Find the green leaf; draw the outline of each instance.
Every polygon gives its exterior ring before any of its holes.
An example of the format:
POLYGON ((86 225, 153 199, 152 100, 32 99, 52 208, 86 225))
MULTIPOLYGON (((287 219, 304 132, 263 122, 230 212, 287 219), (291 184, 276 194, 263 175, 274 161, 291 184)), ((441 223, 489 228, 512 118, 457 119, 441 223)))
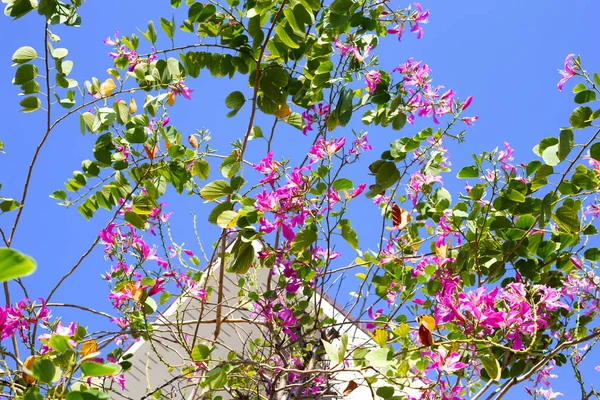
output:
POLYGON ((255 139, 264 137, 262 130, 259 126, 253 126, 251 130, 252 139, 255 139))
POLYGON ((590 156, 594 159, 598 161, 600 161, 600 142, 597 142, 592 145, 590 149, 590 156))
POLYGON ((69 392, 66 397, 66 400, 109 400, 109 395, 94 389, 83 391, 80 392, 76 391, 69 392))
POLYGON ((134 144, 140 144, 145 143, 148 138, 148 134, 146 132, 143 127, 137 126, 134 127, 126 130, 125 133, 125 138, 129 143, 134 144))
POLYGON ((211 352, 209 347, 203 344, 198 344, 193 348, 191 356, 193 361, 197 362, 205 360, 209 357, 211 352))
POLYGON ((384 399, 392 398, 395 392, 395 388, 388 386, 382 386, 384 387, 379 387, 376 392, 376 395, 384 399))
POLYGON ((476 178, 480 177, 479 176, 479 171, 477 167, 478 166, 465 166, 458 172, 457 177, 461 179, 476 178))
POLYGON ((392 120, 392 129, 397 130, 399 130, 403 128, 406 122, 407 118, 405 114, 404 113, 400 113, 396 115, 395 115, 392 120))
POLYGON ((333 344, 322 339, 322 342, 326 353, 330 361, 332 366, 334 366, 340 363, 338 348, 334 345, 333 344))
POLYGON ((81 364, 81 369, 84 375, 90 377, 109 376, 113 376, 121 371, 121 367, 117 364, 111 363, 107 363, 103 364, 94 362, 85 362, 81 364))
POLYGON ((15 73, 15 76, 12 83, 16 85, 22 85, 34 79, 38 76, 38 70, 36 66, 31 64, 26 64, 19 66, 15 73))
POLYGON ((35 49, 29 46, 24 46, 15 51, 15 52, 12 56, 12 61, 17 64, 21 64, 26 63, 33 60, 37 58, 37 53, 35 49))
POLYGON ((238 219, 238 213, 234 211, 230 210, 226 210, 221 213, 217 218, 217 225, 222 228, 224 229, 226 228, 230 228, 235 226, 238 219))
POLYGON ((213 224, 217 224, 218 218, 224 211, 231 210, 232 208, 232 203, 228 201, 225 202, 217 204, 213 210, 210 213, 208 217, 208 221, 213 224))
POLYGON ((126 222, 139 229, 144 229, 145 227, 145 219, 143 218, 139 215, 134 212, 129 211, 125 211, 124 217, 126 222))
POLYGON ((592 124, 589 120, 591 116, 592 116, 593 112, 591 108, 586 106, 580 106, 575 109, 572 113, 569 119, 570 123, 573 128, 580 129, 584 128, 592 124))
POLYGON ((162 29, 165 33, 170 39, 173 39, 175 31, 174 24, 166 19, 161 17, 160 20, 160 24, 162 29))
POLYGON ((65 191, 59 190, 55 191, 54 191, 52 195, 50 197, 60 201, 62 201, 66 200, 67 195, 65 191))
POLYGON ((242 92, 238 91, 234 91, 227 96, 225 100, 226 106, 231 109, 236 110, 240 110, 243 106, 246 100, 242 92))
POLYGON ((558 165, 561 161, 558 155, 559 148, 559 144, 555 144, 546 148, 542 153, 542 157, 544 161, 547 165, 554 166, 558 165))
POLYGON ((214 390, 222 388, 227 384, 228 378, 227 372, 222 368, 218 367, 211 370, 211 371, 206 374, 206 384, 209 388, 214 390))
POLYGON ((501 368, 499 363, 497 359, 491 354, 480 354, 479 358, 482 364, 490 379, 495 380, 499 380, 501 376, 501 368))
POLYGON ((394 162, 384 162, 378 170, 376 174, 376 183, 380 186, 382 190, 389 188, 399 180, 400 174, 394 162))
POLYGON ((51 383, 55 375, 56 368, 51 360, 47 359, 42 359, 35 362, 32 367, 32 374, 39 382, 46 383, 51 383))
POLYGON ((596 100, 596 94, 594 91, 590 90, 585 90, 576 94, 574 98, 575 103, 580 104, 582 104, 596 100))
POLYGON ((600 249, 596 248, 588 248, 584 253, 584 257, 588 260, 593 261, 600 261, 600 249))
POLYGON ((344 178, 340 178, 333 182, 333 188, 336 190, 348 190, 352 189, 353 185, 353 183, 350 179, 344 178))
POLYGON ((0 282, 5 282, 14 279, 30 275, 36 270, 36 263, 32 258, 21 253, 13 249, 5 248, 0 248, 0 282))
POLYGON ((341 234, 342 236, 346 241, 354 250, 358 250, 358 238, 357 234, 353 228, 351 227, 350 223, 348 223, 341 226, 341 234))
MULTIPOLYGON (((253 246, 249 243, 242 243, 239 248, 235 254, 233 264, 229 267, 228 272, 240 274, 244 274, 248 271, 254 260, 255 256, 255 251, 253 246)), ((240 241, 242 240, 238 239, 240 241)))
POLYGON ((379 348, 372 350, 366 354, 365 359, 370 362, 371 366, 378 368, 383 368, 389 366, 390 362, 392 359, 392 352, 386 347, 384 348, 379 348))
POLYGON ((574 136, 572 130, 564 129, 566 130, 561 130, 559 137, 559 141, 558 156, 559 160, 562 161, 566 158, 574 146, 574 136))
POLYGON ((21 111, 27 113, 35 111, 41 107, 41 103, 40 99, 35 96, 28 96, 21 101, 20 104, 23 108, 21 111))
POLYGON ((151 214, 155 209, 159 208, 158 203, 153 199, 147 196, 143 195, 138 195, 133 199, 132 204, 132 211, 136 213, 136 214, 145 215, 151 214))
POLYGON ((201 197, 206 200, 214 200, 219 198, 225 195, 233 193, 233 190, 227 181, 223 180, 216 180, 211 182, 204 186, 200 192, 201 197))
POLYGON ((512 189, 508 189, 503 193, 503 197, 515 202, 521 203, 525 202, 525 197, 523 194, 516 190, 512 189))
POLYGON ((309 227, 305 227, 298 232, 295 237, 291 244, 291 251, 294 253, 298 253, 303 251, 309 247, 313 243, 316 241, 318 236, 316 232, 309 227))
POLYGON ((202 180, 208 179, 210 171, 210 166, 209 164, 206 160, 202 159, 197 161, 194 164, 193 170, 197 177, 202 180))
POLYGON ((235 154, 231 154, 224 159, 220 167, 220 170, 223 176, 227 178, 231 178, 239 171, 241 163, 238 160, 238 156, 235 154))
POLYGON ((285 30, 283 26, 280 24, 278 24, 275 29, 276 33, 276 37, 280 39, 283 43, 293 49, 296 49, 300 47, 288 34, 285 30))
POLYGON ((70 347, 68 342, 70 337, 58 335, 54 335, 50 338, 49 342, 49 346, 60 353, 64 352, 65 351, 70 347))
POLYGON ((579 222, 577 214, 574 210, 567 206, 563 205, 557 209, 553 217, 554 221, 557 223, 560 228, 569 232, 577 232, 579 229, 579 222))
POLYGON ((52 50, 51 54, 53 58, 57 60, 61 60, 65 58, 68 54, 68 50, 65 48, 57 48, 53 50, 52 50))
POLYGON ((203 22, 215 14, 216 10, 215 6, 211 4, 206 5, 206 6, 199 2, 195 2, 190 8, 188 12, 188 18, 192 23, 197 22, 203 22))

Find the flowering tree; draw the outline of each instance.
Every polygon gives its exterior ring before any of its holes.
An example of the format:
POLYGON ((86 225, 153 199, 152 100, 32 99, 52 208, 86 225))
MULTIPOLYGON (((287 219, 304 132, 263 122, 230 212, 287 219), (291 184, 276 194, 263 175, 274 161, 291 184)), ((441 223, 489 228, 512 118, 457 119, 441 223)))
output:
MULTIPOLYGON (((435 85, 427 64, 409 58, 390 71, 378 69, 377 48, 380 40, 398 40, 410 32, 420 39, 429 14, 420 4, 396 9, 389 2, 338 0, 280 0, 201 2, 171 0, 171 5, 187 17, 182 22, 160 18, 160 34, 151 21, 141 36, 116 34, 103 42, 110 48, 109 76, 78 82, 69 77, 74 65, 53 30, 56 25, 78 27, 81 0, 4 0, 6 15, 26 25, 36 12, 44 17, 45 35, 41 43, 15 49, 13 83, 21 87, 23 112, 47 113, 47 124, 32 160, 20 198, 0 197, 1 222, 0 276, 7 304, 0 311, 3 397, 19 399, 107 399, 126 389, 125 373, 134 366, 123 350, 134 341, 160 342, 157 321, 170 298, 193 299, 197 320, 190 325, 179 315, 169 320, 182 363, 173 365, 157 351, 157 357, 189 387, 192 398, 215 399, 224 393, 239 399, 321 398, 331 390, 333 378, 350 371, 361 377, 344 382, 346 396, 359 385, 367 385, 374 399, 500 399, 524 381, 532 397, 551 399, 561 394, 551 389, 552 368, 565 365, 573 369, 583 399, 599 397, 593 387, 583 381, 579 366, 600 335, 592 322, 597 314, 600 279, 594 273, 600 250, 591 246, 600 209, 595 202, 600 183, 599 111, 591 108, 600 89, 600 76, 586 72, 573 54, 567 57, 558 90, 573 77, 576 107, 568 119, 570 126, 538 143, 533 161, 515 164, 511 145, 474 156, 473 163, 456 173, 471 182, 454 195, 442 185, 451 168, 443 141, 460 140, 477 117, 465 113, 473 99, 435 85), (84 218, 106 218, 106 226, 69 272, 38 301, 28 300, 25 277, 35 270, 35 261, 12 248, 22 212, 26 212, 30 179, 46 140, 63 120, 78 116, 82 133, 96 137, 90 156, 53 196, 63 206, 77 208, 84 218), (168 111, 201 91, 191 89, 194 78, 207 73, 216 78, 244 76, 240 88, 226 96, 227 117, 244 118, 245 127, 224 155, 212 149, 208 129, 184 135, 168 111), (111 269, 105 274, 114 311, 111 315, 88 309, 92 315, 111 318, 112 330, 89 331, 83 324, 62 320, 52 296, 97 246, 102 246, 111 269), (184 247, 175 240, 168 223, 172 214, 162 200, 167 191, 193 196, 211 212, 206 223, 220 228, 211 249, 184 247), (406 134, 392 141, 369 166, 370 182, 355 182, 348 171, 371 149, 363 124, 406 134), (340 323, 321 312, 322 295, 342 273, 358 278, 341 288, 351 294, 347 309, 354 317, 340 323), (221 358, 213 351, 225 324, 244 322, 254 326, 257 337, 243 350, 221 358), (379 237, 367 239, 353 228, 353 210, 364 196, 381 212, 379 237), (232 323, 225 301, 225 279, 237 279, 241 299, 236 308, 247 312, 247 320, 232 323), (301 151, 272 146, 275 136, 291 133, 308 136, 313 143, 301 151), (347 327, 360 324, 372 337, 368 343, 348 343, 347 327), (199 328, 211 307, 215 329, 207 335, 199 328), (433 128, 411 129, 416 119, 431 119, 433 128), (169 48, 155 48, 159 34, 172 40, 169 48), (266 287, 248 284, 264 271, 266 287)), ((164 386, 150 383, 145 397, 171 398, 164 386)))

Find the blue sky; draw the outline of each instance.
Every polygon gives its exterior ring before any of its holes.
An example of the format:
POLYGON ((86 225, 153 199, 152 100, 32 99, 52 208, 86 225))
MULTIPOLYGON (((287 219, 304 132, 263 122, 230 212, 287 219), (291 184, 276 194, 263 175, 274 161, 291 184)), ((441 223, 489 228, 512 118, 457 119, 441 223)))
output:
MULTIPOLYGON (((382 68, 389 70, 411 56, 430 65, 435 83, 454 89, 461 99, 473 94, 474 100, 469 112, 480 116, 476 126, 468 130, 466 143, 449 146, 454 172, 470 162, 470 154, 492 149, 507 140, 514 146, 516 162, 531 160, 534 156, 530 150, 541 138, 558 133, 559 128, 568 124, 568 116, 574 106, 569 83, 561 94, 556 87, 565 56, 570 53, 581 54, 584 66, 590 71, 600 70, 600 55, 597 42, 597 17, 600 13, 600 2, 593 0, 549 1, 422 1, 423 6, 432 12, 421 41, 408 32, 401 43, 391 36, 378 48, 382 68)), ((16 234, 14 247, 38 259, 38 272, 25 280, 32 298, 45 296, 60 276, 72 266, 93 240, 109 215, 101 210, 93 221, 86 221, 73 209, 60 208, 48 195, 60 188, 85 158, 92 158, 91 149, 94 137, 80 135, 77 118, 72 118, 54 131, 43 150, 34 172, 28 205, 16 234)), ((10 57, 19 46, 28 45, 42 49, 43 20, 38 15, 31 15, 12 23, 7 17, 0 19, 0 36, 5 39, 0 49, 0 87, 2 94, 3 128, 0 134, 7 154, 0 155, 1 196, 19 198, 27 168, 35 147, 43 135, 43 113, 23 114, 19 112, 18 87, 10 84, 13 73, 10 57)), ((81 8, 82 28, 56 29, 75 64, 73 75, 80 83, 94 75, 103 79, 111 62, 107 55, 109 48, 101 42, 117 30, 126 35, 146 26, 148 20, 158 21, 160 15, 169 18, 174 13, 168 1, 128 1, 105 0, 88 2, 81 8)), ((200 78, 189 83, 194 92, 192 102, 179 100, 172 113, 172 123, 187 134, 203 126, 211 130, 215 140, 213 146, 225 153, 244 123, 244 113, 233 119, 225 119, 224 98, 244 81, 215 80, 202 73, 200 78)), ((103 258, 101 249, 97 249, 57 294, 55 301, 76 302, 109 311, 107 286, 99 276, 111 266, 103 258)), ((169 196, 169 207, 177 213, 174 221, 177 240, 191 243, 191 219, 186 215, 193 210, 202 222, 210 208, 196 198, 169 196)), ((369 128, 369 138, 376 150, 364 158, 354 179, 367 180, 364 170, 398 134, 389 130, 369 128)), ((275 154, 285 155, 293 145, 308 149, 310 139, 291 129, 275 141, 275 154)), ((352 222, 359 231, 370 231, 370 213, 366 211, 352 222)), ((9 231, 14 215, 0 216, 0 227, 9 231)), ((202 226, 206 245, 212 243, 214 228, 202 226)), ((250 156, 264 153, 264 144, 250 144, 250 156)), ((561 381, 558 390, 569 393, 568 380, 561 381)), ((416 129, 407 125, 401 135, 412 135, 416 129)), ((86 321, 84 315, 69 312, 68 317, 86 321)), ((168 46, 168 41, 159 41, 159 47, 168 46)))

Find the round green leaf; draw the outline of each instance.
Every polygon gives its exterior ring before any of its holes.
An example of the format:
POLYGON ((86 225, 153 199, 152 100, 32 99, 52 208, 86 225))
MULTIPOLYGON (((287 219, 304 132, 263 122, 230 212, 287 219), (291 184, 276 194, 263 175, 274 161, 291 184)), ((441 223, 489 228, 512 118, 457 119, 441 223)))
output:
POLYGON ((37 361, 33 364, 32 371, 34 377, 39 381, 43 383, 49 383, 53 380, 56 370, 56 368, 51 360, 46 359, 42 359, 37 361))
POLYGON ((85 391, 76 391, 68 393, 65 400, 109 400, 109 395, 105 393, 101 392, 97 390, 89 390, 85 391))
POLYGON ((6 248, 0 248, 0 282, 5 282, 14 279, 30 275, 36 270, 36 263, 32 258, 12 249, 6 248))
POLYGON ((484 354, 479 357, 482 364, 489 377, 493 380, 499 380, 501 376, 501 368, 499 363, 497 359, 492 355, 484 354))
POLYGON ((238 110, 241 109, 244 104, 246 100, 242 92, 238 91, 234 91, 227 96, 225 100, 225 103, 227 107, 234 110, 238 110))
POLYGON ((29 46, 24 46, 15 51, 12 57, 12 61, 17 64, 21 64, 26 63, 37 58, 37 53, 35 49, 29 46))
POLYGON ((593 113, 592 108, 585 106, 580 106, 575 109, 572 113, 569 119, 570 123, 573 128, 581 129, 592 124, 589 120, 593 113))
POLYGON ((226 210, 219 215, 217 219, 217 225, 223 229, 228 228, 234 227, 236 223, 238 218, 238 213, 234 211, 230 210, 226 210))
POLYGON ((15 73, 15 76, 12 83, 16 85, 21 85, 34 79, 38 76, 38 68, 34 65, 29 64, 25 64, 20 66, 15 73))
POLYGON ((117 374, 122 368, 118 365, 113 363, 109 363, 103 364, 92 362, 85 362, 81 365, 81 369, 84 375, 93 377, 94 376, 111 376, 117 374))
POLYGON ((57 48, 52 51, 52 57, 55 59, 60 60, 64 58, 68 55, 68 50, 65 48, 57 48))
POLYGON ((214 200, 227 194, 232 194, 232 189, 228 182, 224 180, 217 180, 212 182, 211 182, 202 188, 200 195, 203 199, 208 200, 214 200))
POLYGON ((23 108, 21 111, 26 113, 35 111, 41 107, 41 103, 40 99, 35 96, 28 96, 21 101, 20 104, 23 108))
POLYGON ((350 179, 344 178, 340 178, 333 182, 333 188, 336 190, 348 190, 352 189, 353 185, 353 183, 350 179))
POLYGON ((458 172, 457 177, 461 179, 474 178, 478 178, 479 176, 479 171, 477 167, 475 166, 467 166, 465 167, 464 167, 458 172))
POLYGON ((580 104, 582 104, 596 100, 596 94, 594 91, 590 90, 585 90, 576 94, 574 98, 575 103, 580 104))

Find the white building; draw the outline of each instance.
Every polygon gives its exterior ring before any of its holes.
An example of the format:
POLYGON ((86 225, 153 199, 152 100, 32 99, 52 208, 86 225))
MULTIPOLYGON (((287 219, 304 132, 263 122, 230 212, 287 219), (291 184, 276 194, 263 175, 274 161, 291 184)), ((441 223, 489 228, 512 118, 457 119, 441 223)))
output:
MULTIPOLYGON (((208 270, 208 286, 215 288, 208 302, 204 304, 196 298, 177 298, 153 324, 155 334, 151 342, 140 340, 128 349, 127 354, 131 354, 132 369, 126 374, 126 389, 122 394, 129 399, 203 399, 216 397, 205 397, 206 390, 197 385, 192 373, 189 379, 183 376, 186 368, 194 365, 182 343, 186 343, 189 347, 197 329, 198 337, 195 343, 212 347, 215 333, 218 297, 218 282, 220 274, 218 264, 208 270), (203 318, 198 322, 200 314, 203 318)), ((207 362, 205 373, 212 373, 218 361, 227 360, 229 352, 235 352, 238 360, 247 360, 252 341, 259 337, 268 337, 267 326, 259 322, 254 312, 254 306, 248 295, 254 291, 262 294, 267 288, 269 273, 268 268, 262 268, 251 278, 253 268, 244 276, 228 273, 224 274, 220 332, 210 356, 211 361, 207 362)), ((301 389, 296 387, 294 394, 282 392, 277 400, 306 399, 312 398, 327 399, 374 399, 373 391, 365 384, 363 376, 359 372, 343 371, 354 367, 328 365, 338 371, 327 383, 328 394, 315 397, 300 395, 301 389), (344 397, 343 393, 351 380, 359 386, 344 397)), ((325 293, 314 297, 310 302, 311 315, 315 315, 314 308, 320 309, 321 318, 331 317, 335 319, 339 335, 348 334, 348 353, 357 347, 374 346, 369 333, 330 298, 325 293)), ((224 399, 250 399, 243 396, 243 391, 228 393, 228 387, 217 392, 224 399)), ((315 368, 323 368, 330 362, 321 362, 315 368)), ((256 384, 268 386, 268 382, 257 380, 256 384)), ((334 345, 339 345, 339 339, 331 340, 334 345)), ((271 346, 269 351, 277 351, 276 347, 271 346)), ((261 245, 255 244, 255 249, 261 245)))

